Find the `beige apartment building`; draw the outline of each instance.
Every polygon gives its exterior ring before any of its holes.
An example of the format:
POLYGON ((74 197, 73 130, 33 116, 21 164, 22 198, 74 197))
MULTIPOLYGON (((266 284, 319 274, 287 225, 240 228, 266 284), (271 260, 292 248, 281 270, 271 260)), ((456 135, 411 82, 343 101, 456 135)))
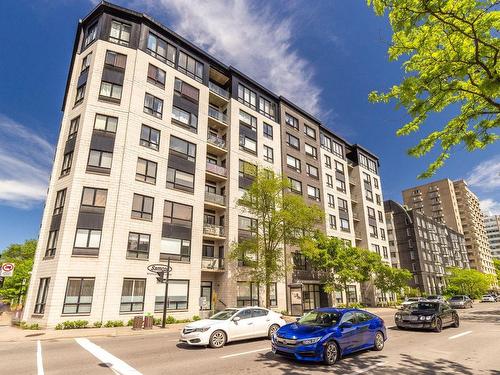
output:
POLYGON ((403 190, 403 203, 417 212, 424 214, 464 235, 470 268, 476 269, 484 273, 493 274, 495 273, 492 261, 492 257, 488 241, 478 198, 468 187, 464 180, 452 181, 448 178, 403 190))
MULTIPOLYGON (((227 66, 146 15, 103 2, 78 24, 63 106, 63 115, 23 320, 51 327, 64 320, 84 319, 89 321, 128 320, 136 314, 160 314, 165 304, 164 287, 147 269, 148 264, 172 262, 167 303, 168 314, 182 319, 231 306, 266 305, 264 287, 244 276, 245 263, 227 260, 232 243, 253 234, 255 219, 238 210, 236 203, 253 180, 258 168, 267 168, 291 178, 292 191, 326 210, 324 231, 380 253, 389 264, 378 157, 358 145, 353 145, 335 135, 318 120, 284 98, 275 94, 231 66, 227 66)), ((294 249, 286 249, 294 268, 293 275, 272 285, 269 304, 276 310, 288 310, 296 313, 349 300, 375 304, 378 298, 375 290, 352 285, 347 293, 331 295, 324 291, 320 278, 294 249)))
POLYGON ((490 247, 491 253, 492 253, 492 257, 496 259, 500 259, 500 215, 492 215, 488 213, 484 213, 484 221, 486 233, 490 247))

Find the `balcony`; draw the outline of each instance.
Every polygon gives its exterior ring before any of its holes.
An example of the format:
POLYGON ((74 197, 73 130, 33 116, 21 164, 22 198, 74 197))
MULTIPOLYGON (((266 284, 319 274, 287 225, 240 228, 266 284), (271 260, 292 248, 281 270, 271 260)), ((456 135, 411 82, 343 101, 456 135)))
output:
POLYGON ((360 221, 358 213, 354 212, 352 214, 353 216, 353 220, 356 221, 360 221))
POLYGON ((221 180, 226 180, 227 178, 227 169, 224 167, 208 162, 206 164, 206 172, 208 173, 216 179, 221 180))
POLYGON ((224 206, 226 205, 225 200, 225 196, 209 192, 205 192, 205 202, 211 204, 218 206, 224 206))
POLYGON ((229 92, 220 86, 215 83, 211 81, 209 81, 209 91, 210 95, 209 98, 209 102, 214 104, 218 106, 222 106, 227 104, 229 100, 229 92))
POLYGON ((217 238, 225 238, 225 234, 224 227, 222 226, 212 224, 204 223, 203 230, 203 232, 204 236, 208 237, 217 238))
POLYGON ((227 128, 228 122, 227 115, 223 113, 219 110, 213 106, 209 106, 208 109, 208 121, 209 125, 218 128, 223 128, 223 129, 227 128))
POLYGON ((351 201, 352 203, 356 204, 360 201, 358 201, 358 196, 355 194, 351 194, 351 201))
POLYGON ((224 270, 224 259, 220 258, 206 257, 202 257, 202 263, 201 265, 202 271, 219 272, 225 271, 224 270))
POLYGON ((207 148, 210 153, 216 155, 223 155, 227 153, 226 142, 223 138, 217 136, 211 133, 207 133, 207 148))

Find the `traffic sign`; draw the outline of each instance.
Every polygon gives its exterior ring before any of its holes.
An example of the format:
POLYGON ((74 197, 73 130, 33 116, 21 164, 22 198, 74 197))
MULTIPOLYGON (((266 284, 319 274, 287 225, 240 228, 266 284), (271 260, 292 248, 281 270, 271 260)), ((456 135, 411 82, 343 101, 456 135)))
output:
POLYGON ((8 277, 13 276, 15 265, 14 263, 3 263, 0 270, 0 276, 4 277, 8 277))

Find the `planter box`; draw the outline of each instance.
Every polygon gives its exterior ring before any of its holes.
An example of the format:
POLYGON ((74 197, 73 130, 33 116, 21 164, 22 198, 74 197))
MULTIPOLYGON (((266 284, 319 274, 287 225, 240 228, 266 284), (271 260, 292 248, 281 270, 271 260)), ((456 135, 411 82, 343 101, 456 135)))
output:
POLYGON ((144 329, 152 329, 154 321, 154 317, 152 316, 147 316, 145 317, 144 318, 144 329))
POLYGON ((137 330, 142 329, 143 323, 143 317, 141 316, 135 316, 133 321, 133 325, 132 329, 137 330))

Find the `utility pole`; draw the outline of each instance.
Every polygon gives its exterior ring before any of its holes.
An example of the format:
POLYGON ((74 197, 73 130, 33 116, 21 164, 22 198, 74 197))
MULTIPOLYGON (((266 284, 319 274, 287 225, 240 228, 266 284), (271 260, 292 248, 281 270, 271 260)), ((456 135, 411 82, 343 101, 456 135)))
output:
POLYGON ((165 328, 166 324, 166 317, 168 302, 168 289, 170 270, 170 259, 169 258, 167 264, 166 277, 164 272, 162 276, 165 280, 164 279, 165 285, 165 291, 164 302, 163 311, 162 324, 161 328, 165 328))

